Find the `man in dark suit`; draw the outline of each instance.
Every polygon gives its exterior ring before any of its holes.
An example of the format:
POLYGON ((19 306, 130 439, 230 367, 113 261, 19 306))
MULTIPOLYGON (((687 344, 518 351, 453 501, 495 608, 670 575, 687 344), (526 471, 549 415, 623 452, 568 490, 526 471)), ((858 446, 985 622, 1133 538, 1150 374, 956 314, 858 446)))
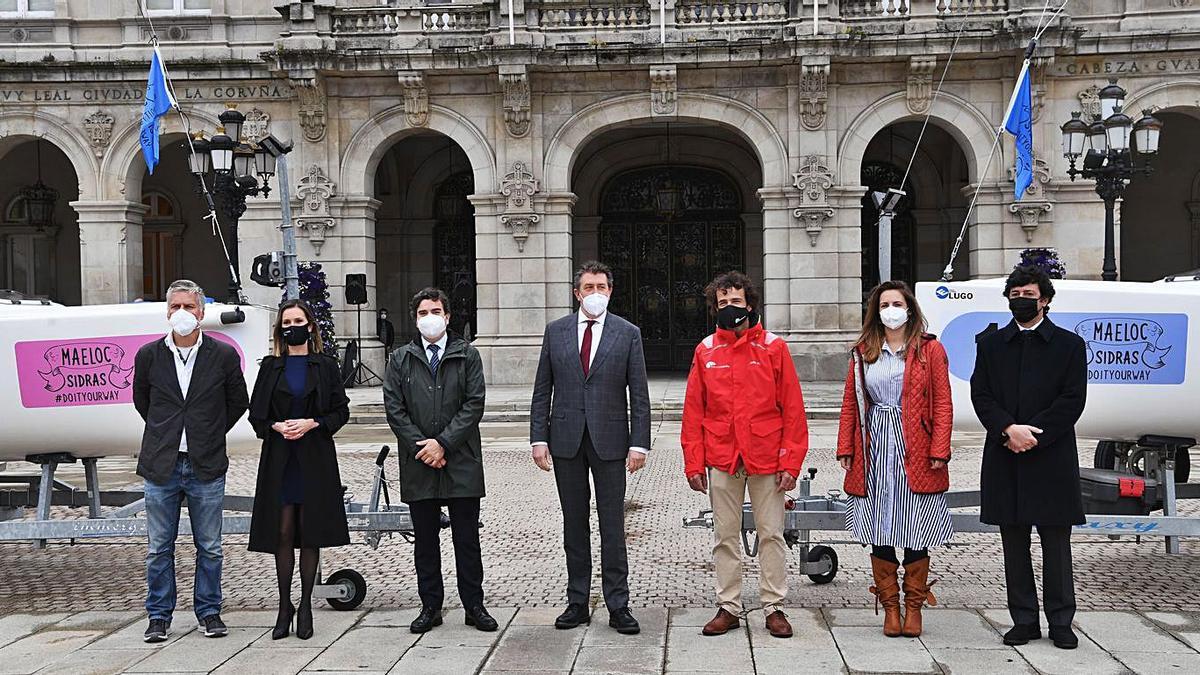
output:
POLYGON ((136 355, 133 384, 134 405, 146 424, 139 455, 137 474, 143 477, 149 546, 147 558, 147 610, 150 622, 143 639, 147 642, 161 642, 167 638, 176 602, 174 555, 182 497, 186 497, 194 542, 197 548, 194 609, 205 637, 221 637, 228 632, 221 618, 221 536, 225 475, 227 468, 226 435, 248 408, 248 396, 239 355, 233 347, 215 339, 204 339, 199 325, 204 316, 204 291, 192 281, 181 280, 172 283, 166 292, 170 333, 141 347, 136 355))
POLYGON ((1050 279, 1039 267, 1017 267, 1008 278, 1004 292, 1014 319, 1002 329, 980 334, 971 386, 973 406, 987 433, 981 475, 981 521, 1001 527, 1009 608, 1015 626, 1003 636, 1005 645, 1020 645, 1041 637, 1038 606, 1030 549, 1032 525, 1037 527, 1043 552, 1044 608, 1054 646, 1072 650, 1079 643, 1071 628, 1075 606, 1070 540, 1072 526, 1085 523, 1079 482, 1078 455, 1074 426, 1084 410, 1087 386, 1086 344, 1078 335, 1054 325, 1046 315, 1055 291, 1050 279))
POLYGON ((568 567, 567 609, 556 619, 556 628, 567 629, 591 622, 588 605, 591 575, 589 471, 594 482, 601 539, 602 587, 612 627, 622 634, 637 634, 641 628, 628 607, 628 572, 624 527, 625 470, 632 474, 644 466, 650 446, 650 404, 641 335, 637 327, 606 310, 613 289, 611 269, 600 262, 587 262, 574 275, 574 296, 580 303, 580 311, 549 323, 544 335, 531 406, 530 436, 534 463, 543 470, 554 470, 564 521, 564 546, 568 567))

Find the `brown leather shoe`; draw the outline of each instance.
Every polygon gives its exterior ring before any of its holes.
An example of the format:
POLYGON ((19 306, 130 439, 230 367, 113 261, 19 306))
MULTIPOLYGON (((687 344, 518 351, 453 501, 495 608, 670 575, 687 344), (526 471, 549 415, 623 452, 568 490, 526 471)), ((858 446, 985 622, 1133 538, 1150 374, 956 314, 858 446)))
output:
POLYGON ((793 630, 784 613, 780 610, 776 610, 766 617, 766 627, 772 636, 778 638, 789 638, 793 636, 793 630))
POLYGON ((702 630, 702 634, 708 636, 723 635, 733 628, 737 628, 741 625, 738 617, 723 608, 720 608, 714 618, 707 623, 702 630))
POLYGON ((905 565, 905 572, 903 586, 904 593, 905 615, 902 634, 907 637, 919 637, 922 633, 922 607, 926 604, 936 606, 936 599, 930 589, 932 584, 928 583, 930 560, 928 556, 918 561, 905 565))
POLYGON ((871 556, 872 570, 875 583, 869 589, 876 597, 876 605, 875 610, 877 615, 880 604, 884 607, 885 613, 883 633, 889 637, 899 637, 902 633, 902 619, 900 609, 900 589, 897 575, 899 564, 871 556))

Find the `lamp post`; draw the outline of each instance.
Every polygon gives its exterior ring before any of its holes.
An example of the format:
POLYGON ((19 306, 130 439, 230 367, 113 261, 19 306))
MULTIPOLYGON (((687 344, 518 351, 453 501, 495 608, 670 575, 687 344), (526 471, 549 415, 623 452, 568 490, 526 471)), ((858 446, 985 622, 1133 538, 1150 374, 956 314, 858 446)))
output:
POLYGON ((1095 192, 1105 201, 1105 251, 1101 277, 1106 281, 1116 281, 1118 277, 1115 256, 1115 201, 1122 197, 1126 185, 1137 173, 1148 177, 1151 173, 1150 160, 1157 153, 1162 122, 1151 115, 1151 110, 1144 110, 1142 118, 1135 122, 1122 111, 1126 91, 1118 85, 1116 79, 1110 79, 1109 85, 1100 90, 1101 115, 1095 115, 1090 123, 1083 120, 1079 112, 1072 112, 1072 119, 1062 125, 1062 151, 1070 166, 1068 174, 1073 182, 1078 177, 1095 180, 1095 192), (1077 169, 1076 164, 1083 157, 1083 169, 1077 169), (1138 154, 1142 159, 1140 166, 1136 162, 1138 154), (1131 149, 1131 135, 1135 146, 1131 149))
POLYGON ((229 234, 226 243, 231 269, 229 289, 230 303, 240 303, 240 275, 238 255, 238 223, 246 208, 246 198, 252 196, 267 197, 270 193, 269 180, 275 174, 279 151, 277 147, 268 142, 250 143, 242 140, 241 134, 246 117, 236 109, 236 104, 227 104, 228 108, 218 118, 222 125, 211 139, 204 139, 202 133, 196 134, 191 144, 195 151, 189 158, 190 169, 196 181, 197 190, 203 193, 202 182, 212 173, 212 193, 229 226, 229 234))

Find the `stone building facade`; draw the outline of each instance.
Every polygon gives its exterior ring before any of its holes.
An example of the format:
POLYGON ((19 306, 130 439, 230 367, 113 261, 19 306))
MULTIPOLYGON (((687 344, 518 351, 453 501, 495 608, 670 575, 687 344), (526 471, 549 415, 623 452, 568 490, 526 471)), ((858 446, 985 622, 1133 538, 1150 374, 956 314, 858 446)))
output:
MULTIPOLYGON (((1115 76, 1128 91, 1127 111, 1150 109, 1166 124, 1154 177, 1133 180, 1119 209, 1118 256, 1122 279, 1149 280, 1200 265, 1200 138, 1200 5, 1189 0, 1093 0, 1071 3, 1047 28, 1033 54, 1036 181, 1022 201, 1012 199, 1012 140, 1004 136, 987 162, 1027 44, 1045 14, 1043 0, 817 0, 815 30, 812 1, 636 0, 484 0, 443 4, 419 0, 145 0, 190 127, 212 134, 227 102, 247 114, 250 140, 266 133, 293 140, 291 187, 302 259, 320 262, 330 278, 340 335, 357 334, 356 308, 343 302, 345 274, 366 273, 368 292, 361 332, 374 336, 376 309, 388 308, 403 338, 412 334, 405 300, 431 282, 451 291, 458 328, 475 339, 493 383, 530 382, 545 322, 572 310, 570 271, 583 259, 602 258, 618 271, 613 309, 640 324, 654 370, 685 370, 693 344, 710 329, 699 291, 715 271, 740 267, 763 282, 765 324, 789 341, 803 379, 836 379, 860 322, 863 292, 875 282, 876 215, 867 189, 898 187, 912 161, 893 231, 893 278, 927 282, 938 279, 979 186, 954 279, 1004 274, 1026 246, 1057 246, 1074 278, 1098 278, 1103 250, 1104 208, 1088 181, 1069 181, 1058 128, 1075 111, 1097 108, 1096 91, 1115 76)), ((183 149, 185 123, 174 114, 164 120, 163 165, 148 175, 137 140, 151 35, 135 0, 0 0, 0 242, 0 285, 76 304, 157 299, 171 277, 193 277, 220 299, 229 280, 220 243, 200 207, 183 149), (39 181, 58 192, 52 224, 31 225, 21 189, 39 181)), ((265 199, 252 197, 235 233, 244 276, 254 255, 280 248, 278 189, 265 199)), ((252 301, 274 303, 278 291, 246 283, 252 301)))

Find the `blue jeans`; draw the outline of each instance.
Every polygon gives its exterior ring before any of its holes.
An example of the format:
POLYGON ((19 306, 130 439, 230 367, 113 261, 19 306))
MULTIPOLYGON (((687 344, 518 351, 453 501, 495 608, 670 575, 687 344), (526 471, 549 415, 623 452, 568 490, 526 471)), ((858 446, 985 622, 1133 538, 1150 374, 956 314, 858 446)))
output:
POLYGON ((168 482, 161 484, 145 481, 144 488, 149 548, 146 560, 147 596, 145 606, 150 619, 171 620, 176 605, 175 544, 177 538, 182 498, 186 495, 193 538, 197 551, 194 602, 196 617, 201 619, 220 612, 222 600, 220 584, 223 555, 221 546, 223 501, 225 485, 224 476, 205 482, 195 478, 190 460, 181 454, 168 482))

